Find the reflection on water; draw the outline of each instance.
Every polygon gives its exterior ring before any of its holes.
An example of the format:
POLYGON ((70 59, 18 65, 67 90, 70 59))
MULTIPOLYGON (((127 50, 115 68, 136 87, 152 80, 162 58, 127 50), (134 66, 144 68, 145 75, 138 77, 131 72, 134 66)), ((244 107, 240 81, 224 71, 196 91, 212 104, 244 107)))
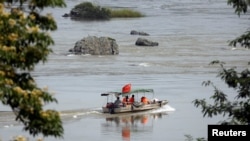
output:
POLYGON ((166 111, 161 113, 139 113, 133 114, 119 115, 112 117, 107 117, 104 124, 103 122, 102 125, 102 133, 105 134, 120 134, 123 140, 125 141, 129 141, 134 137, 140 137, 144 135, 142 134, 147 134, 153 131, 154 120, 161 119, 167 115, 166 111))

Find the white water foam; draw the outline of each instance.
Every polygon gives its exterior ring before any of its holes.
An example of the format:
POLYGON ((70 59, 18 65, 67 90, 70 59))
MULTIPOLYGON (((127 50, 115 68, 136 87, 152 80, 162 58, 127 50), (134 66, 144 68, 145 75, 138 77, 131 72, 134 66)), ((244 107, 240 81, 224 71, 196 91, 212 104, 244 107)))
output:
POLYGON ((171 112, 175 111, 175 108, 174 108, 169 105, 164 105, 164 106, 158 109, 153 110, 152 113, 158 113, 167 112, 171 112))
POLYGON ((149 63, 140 63, 139 66, 147 67, 150 66, 149 63))

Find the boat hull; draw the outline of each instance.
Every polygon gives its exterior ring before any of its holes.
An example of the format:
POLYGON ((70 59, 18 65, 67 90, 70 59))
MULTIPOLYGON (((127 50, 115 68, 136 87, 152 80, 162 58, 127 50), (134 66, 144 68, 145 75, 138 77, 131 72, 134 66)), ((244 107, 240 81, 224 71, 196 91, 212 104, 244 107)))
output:
POLYGON ((102 107, 103 113, 109 113, 113 114, 117 113, 134 112, 138 112, 148 110, 157 109, 167 104, 168 103, 167 100, 161 100, 163 101, 158 101, 146 104, 144 104, 141 102, 134 102, 133 104, 121 106, 122 107, 115 107, 117 108, 110 106, 112 107, 104 106, 102 107))

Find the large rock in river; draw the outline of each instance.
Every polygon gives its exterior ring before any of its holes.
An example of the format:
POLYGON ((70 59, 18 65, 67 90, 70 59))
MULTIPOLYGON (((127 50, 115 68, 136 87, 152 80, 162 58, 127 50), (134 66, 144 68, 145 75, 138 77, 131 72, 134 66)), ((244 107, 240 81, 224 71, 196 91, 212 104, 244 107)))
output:
POLYGON ((160 44, 158 42, 154 42, 144 38, 138 38, 135 44, 135 45, 140 46, 157 46, 160 44))
POLYGON ((69 52, 71 52, 75 54, 83 54, 100 55, 114 55, 119 54, 119 49, 117 44, 115 40, 116 39, 114 39, 107 37, 99 37, 99 38, 95 36, 88 36, 76 42, 74 48, 70 49, 69 52))

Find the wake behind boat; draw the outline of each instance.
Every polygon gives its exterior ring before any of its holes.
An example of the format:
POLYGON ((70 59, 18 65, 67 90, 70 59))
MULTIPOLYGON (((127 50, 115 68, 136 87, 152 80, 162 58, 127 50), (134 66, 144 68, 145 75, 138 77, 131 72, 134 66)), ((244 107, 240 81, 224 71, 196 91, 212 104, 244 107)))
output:
POLYGON ((166 100, 158 100, 158 99, 154 97, 154 90, 152 89, 141 89, 131 90, 131 84, 128 84, 123 87, 122 92, 112 92, 102 93, 101 96, 106 96, 107 98, 107 104, 103 106, 102 105, 102 109, 103 113, 109 113, 113 114, 118 113, 132 112, 136 112, 148 110, 156 109, 161 107, 167 104, 169 102, 166 100), (151 94, 152 99, 148 99, 148 96, 149 98, 151 94), (114 97, 117 100, 113 101, 114 97), (119 98, 123 98, 122 100, 119 98))

